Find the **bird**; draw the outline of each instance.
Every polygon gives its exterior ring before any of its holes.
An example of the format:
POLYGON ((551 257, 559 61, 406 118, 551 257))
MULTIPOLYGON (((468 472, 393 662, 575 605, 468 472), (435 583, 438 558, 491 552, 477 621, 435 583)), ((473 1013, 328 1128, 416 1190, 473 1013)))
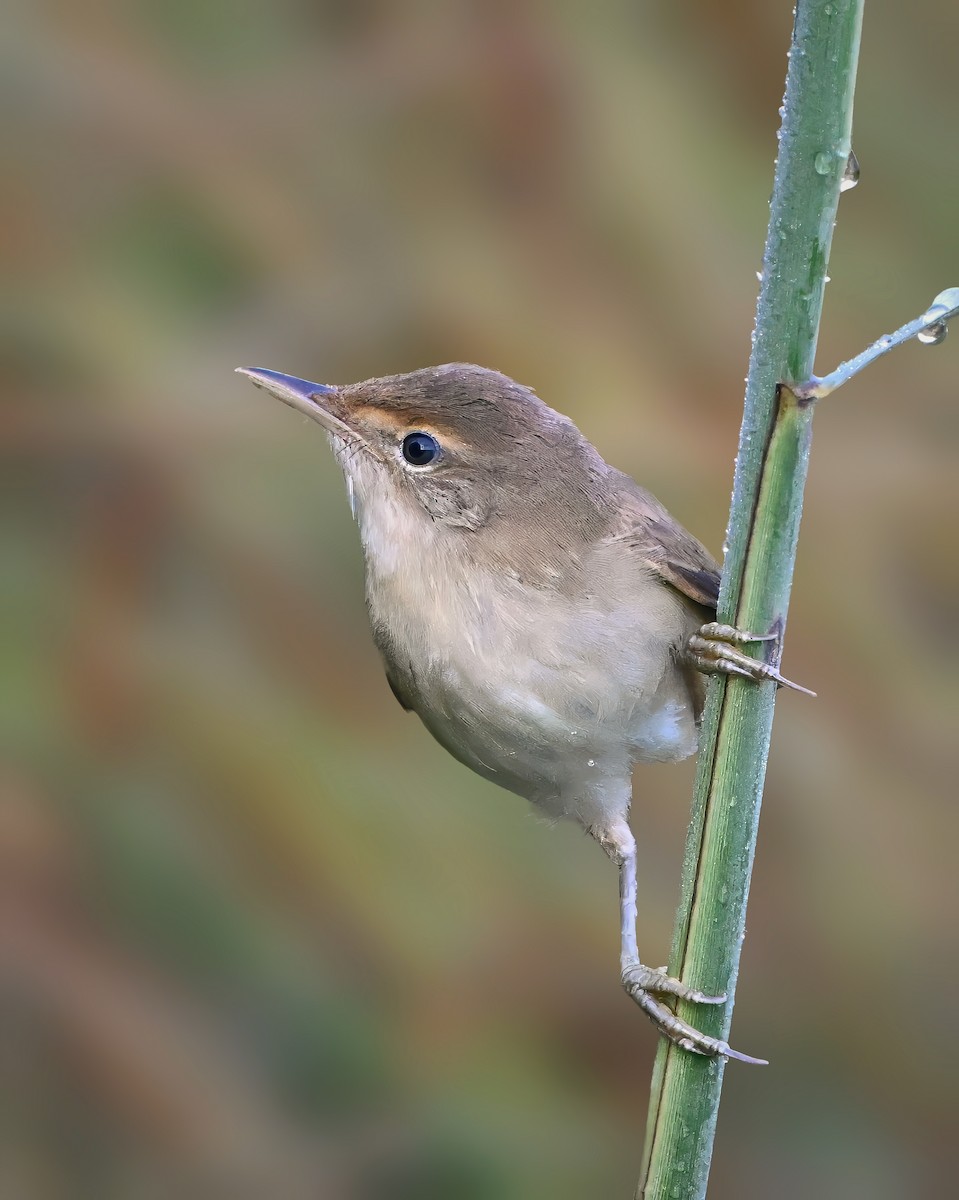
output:
POLYGON ((698 1004, 722 1004, 724 995, 710 995, 640 961, 637 940, 637 850, 629 819, 634 763, 679 761, 696 753, 707 674, 720 672, 807 691, 783 677, 775 664, 749 655, 743 646, 777 640, 777 634, 744 632, 716 620, 721 570, 709 552, 653 495, 605 460, 568 417, 547 406, 533 390, 496 371, 466 363, 451 363, 341 386, 322 384, 262 368, 236 368, 254 384, 320 425, 344 474, 364 553, 367 608, 389 686, 404 709, 415 713, 440 745, 480 776, 525 798, 546 818, 573 820, 602 847, 619 871, 621 984, 663 1035, 687 1051, 762 1064, 679 1018, 670 1007, 678 998, 698 1004))

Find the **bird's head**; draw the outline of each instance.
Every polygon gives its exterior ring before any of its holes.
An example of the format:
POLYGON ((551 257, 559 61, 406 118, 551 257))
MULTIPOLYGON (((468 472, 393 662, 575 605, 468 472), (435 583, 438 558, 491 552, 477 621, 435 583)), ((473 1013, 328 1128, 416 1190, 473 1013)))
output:
POLYGON ((595 519, 595 502, 605 464, 571 421, 548 407, 531 391, 502 374, 473 365, 454 363, 342 386, 320 384, 265 369, 239 368, 253 383, 324 427, 360 509, 361 529, 369 520, 379 521, 384 507, 402 515, 404 520, 463 532, 499 526, 503 535, 523 542, 523 531, 535 527, 555 537, 569 536, 595 519))

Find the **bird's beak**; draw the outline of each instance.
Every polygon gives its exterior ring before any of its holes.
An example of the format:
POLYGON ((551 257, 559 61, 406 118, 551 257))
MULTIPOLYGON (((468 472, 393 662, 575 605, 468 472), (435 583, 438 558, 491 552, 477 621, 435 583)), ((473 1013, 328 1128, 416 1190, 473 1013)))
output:
POLYGON ((327 406, 331 397, 336 397, 337 389, 331 386, 313 382, 267 369, 239 367, 236 372, 246 376, 257 386, 291 407, 315 420, 329 432, 340 435, 352 432, 346 424, 331 412, 327 406))

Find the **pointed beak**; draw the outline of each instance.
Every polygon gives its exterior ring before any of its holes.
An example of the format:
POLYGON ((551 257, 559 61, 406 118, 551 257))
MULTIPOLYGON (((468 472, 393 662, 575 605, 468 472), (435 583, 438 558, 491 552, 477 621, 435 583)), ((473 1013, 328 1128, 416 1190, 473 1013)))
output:
POLYGON ((337 389, 331 386, 313 382, 267 369, 239 367, 236 372, 249 378, 257 386, 291 407, 315 420, 328 431, 335 434, 342 434, 351 432, 348 426, 325 407, 331 397, 337 396, 337 389))

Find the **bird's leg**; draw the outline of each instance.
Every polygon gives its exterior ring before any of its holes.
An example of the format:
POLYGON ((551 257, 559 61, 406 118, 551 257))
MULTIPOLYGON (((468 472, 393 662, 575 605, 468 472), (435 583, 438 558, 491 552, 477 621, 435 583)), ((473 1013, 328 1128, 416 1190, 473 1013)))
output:
POLYGON ((745 1062, 763 1064, 765 1060, 753 1058, 733 1050, 725 1041, 702 1033, 676 1016, 659 997, 673 997, 695 1003, 724 1004, 725 996, 708 995, 683 983, 667 973, 665 968, 657 969, 642 965, 638 952, 636 933, 637 907, 637 865, 635 840, 625 821, 620 821, 603 834, 593 833, 619 868, 621 917, 621 975, 623 987, 664 1036, 686 1050, 705 1055, 731 1057, 745 1062))
POLYGON ((751 642, 773 641, 778 639, 778 633, 758 634, 740 630, 732 626, 716 622, 709 622, 689 638, 686 644, 686 658, 698 670, 707 674, 721 673, 737 675, 759 682, 772 681, 780 685, 815 697, 816 693, 785 678, 772 664, 754 658, 737 648, 751 642))

